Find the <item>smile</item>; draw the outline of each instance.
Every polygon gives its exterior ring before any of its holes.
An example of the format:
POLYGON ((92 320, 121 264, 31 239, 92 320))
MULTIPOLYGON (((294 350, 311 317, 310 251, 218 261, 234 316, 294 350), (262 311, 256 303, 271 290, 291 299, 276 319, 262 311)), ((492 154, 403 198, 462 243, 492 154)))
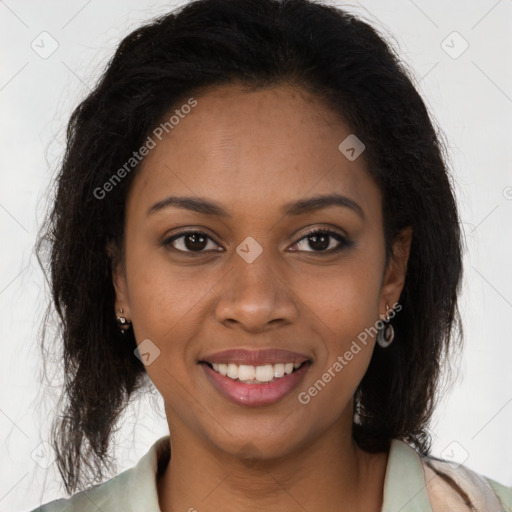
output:
POLYGON ((301 367, 303 363, 285 363, 267 364, 258 366, 248 365, 239 365, 231 363, 210 363, 213 370, 221 375, 234 380, 238 380, 245 384, 260 384, 273 381, 273 380, 282 378, 286 375, 293 373, 293 371, 301 367))
POLYGON ((275 404, 286 397, 301 383, 312 364, 310 356, 285 350, 275 349, 259 350, 233 349, 206 355, 198 361, 209 383, 222 397, 235 404, 244 406, 257 407, 275 404))

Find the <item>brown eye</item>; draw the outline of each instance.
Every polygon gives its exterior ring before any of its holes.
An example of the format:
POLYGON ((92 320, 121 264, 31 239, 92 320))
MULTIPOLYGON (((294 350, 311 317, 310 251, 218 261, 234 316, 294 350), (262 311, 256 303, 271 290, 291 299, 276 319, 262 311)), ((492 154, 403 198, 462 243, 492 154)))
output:
POLYGON ((326 253, 330 254, 336 252, 353 245, 347 238, 339 233, 330 230, 322 229, 318 229, 309 232, 306 236, 302 237, 296 244, 299 248, 296 250, 310 252, 326 253))
POLYGON ((200 231, 191 231, 178 234, 166 239, 163 243, 164 246, 172 248, 179 252, 189 253, 194 252, 206 252, 205 249, 216 250, 215 247, 218 247, 208 235, 200 231), (209 242, 213 242, 213 248, 211 243, 209 248, 209 242))

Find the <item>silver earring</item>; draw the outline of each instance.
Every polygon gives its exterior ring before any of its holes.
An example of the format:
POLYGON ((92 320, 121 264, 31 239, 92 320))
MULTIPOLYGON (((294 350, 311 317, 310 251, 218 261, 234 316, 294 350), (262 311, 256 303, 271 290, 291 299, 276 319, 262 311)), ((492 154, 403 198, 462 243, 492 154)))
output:
MULTIPOLYGON (((377 342, 381 348, 386 348, 393 342, 394 338, 394 329, 392 325, 387 323, 378 331, 377 338, 377 342)), ((386 315, 386 322, 389 322, 389 317, 390 316, 386 315)), ((386 305, 386 313, 390 309, 388 305, 386 305)))
POLYGON ((120 316, 116 316, 116 320, 118 327, 123 335, 124 335, 126 331, 130 329, 131 323, 132 322, 128 320, 123 316, 121 316, 123 313, 123 309, 119 309, 119 314, 120 316))

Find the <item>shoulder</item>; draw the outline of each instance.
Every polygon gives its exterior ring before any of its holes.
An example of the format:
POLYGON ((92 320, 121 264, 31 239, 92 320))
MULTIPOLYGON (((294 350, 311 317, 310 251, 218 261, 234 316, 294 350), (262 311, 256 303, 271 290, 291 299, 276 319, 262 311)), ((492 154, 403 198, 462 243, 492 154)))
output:
POLYGON ((156 478, 160 466, 168 461, 169 453, 169 436, 165 436, 156 441, 145 455, 139 461, 136 466, 125 471, 107 481, 80 492, 67 499, 59 499, 36 508, 31 512, 96 512, 101 511, 106 512, 122 510, 124 512, 143 510, 147 512, 159 512, 156 478))
POLYGON ((507 487, 464 466, 432 457, 419 455, 420 461, 423 467, 425 476, 425 482, 429 499, 431 503, 433 512, 445 510, 446 505, 450 504, 453 511, 473 510, 491 512, 512 512, 512 487, 507 487))
POLYGON ((132 468, 102 483, 80 492, 68 498, 58 499, 35 509, 31 512, 96 512, 101 509, 104 512, 115 510, 114 503, 121 504, 128 489, 127 484, 131 479, 134 468, 132 468))
POLYGON ((431 456, 423 455, 403 440, 393 439, 391 443, 384 486, 383 512, 395 512, 399 510, 403 512, 512 512, 512 488, 502 485, 471 470, 463 465, 459 465, 431 456))

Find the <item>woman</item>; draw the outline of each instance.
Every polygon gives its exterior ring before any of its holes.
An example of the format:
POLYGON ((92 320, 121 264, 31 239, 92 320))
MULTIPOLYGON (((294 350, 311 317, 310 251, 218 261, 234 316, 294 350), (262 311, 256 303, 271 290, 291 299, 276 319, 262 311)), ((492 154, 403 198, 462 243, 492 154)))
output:
POLYGON ((73 113, 54 206, 40 239, 39 250, 49 244, 53 302, 61 317, 66 377, 64 412, 55 424, 54 439, 59 468, 69 493, 86 488, 71 498, 50 503, 38 510, 248 511, 252 510, 371 511, 512 510, 512 490, 460 466, 456 468, 429 455, 428 423, 436 401, 439 372, 453 344, 458 325, 457 297, 461 275, 461 237, 457 211, 441 147, 424 104, 395 55, 373 28, 344 11, 303 0, 199 0, 136 30, 122 42, 97 86, 73 113), (113 428, 129 398, 151 381, 164 399, 170 435, 159 440, 136 467, 90 489, 86 485, 102 480, 113 428))

